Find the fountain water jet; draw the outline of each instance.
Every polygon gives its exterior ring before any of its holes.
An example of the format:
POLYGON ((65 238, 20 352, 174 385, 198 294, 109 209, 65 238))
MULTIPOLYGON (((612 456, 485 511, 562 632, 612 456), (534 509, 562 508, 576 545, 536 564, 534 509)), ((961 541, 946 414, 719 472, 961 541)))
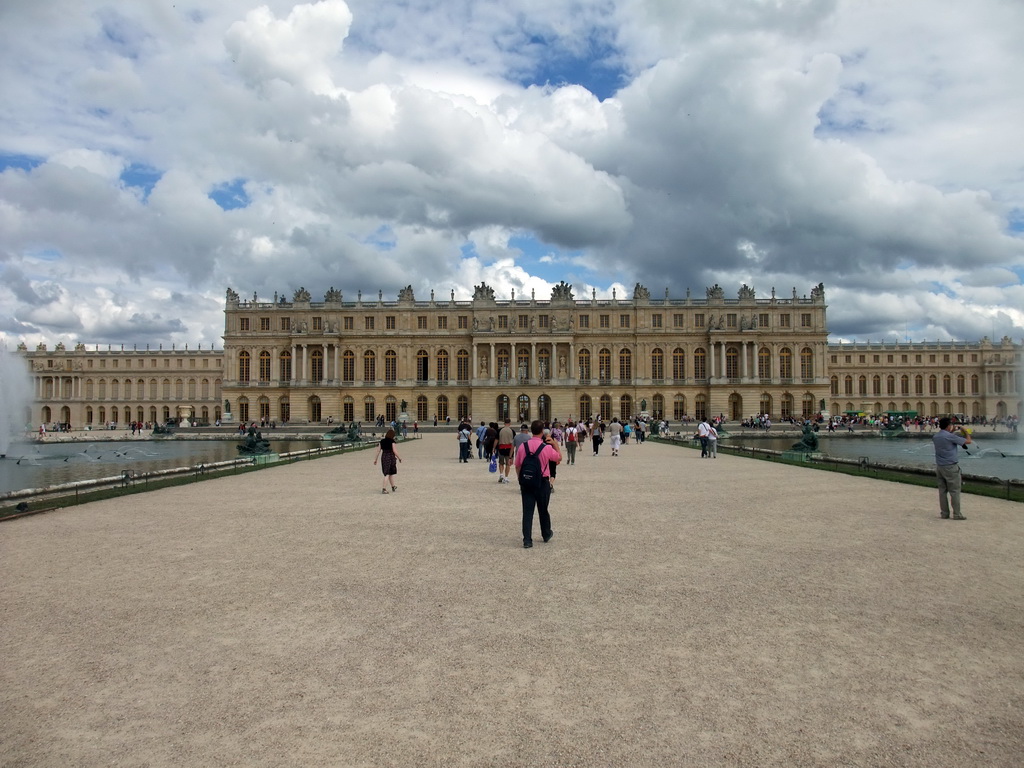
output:
POLYGON ((25 359, 16 353, 9 351, 5 345, 0 345, 0 458, 6 458, 13 436, 22 432, 30 417, 32 398, 31 380, 25 359))

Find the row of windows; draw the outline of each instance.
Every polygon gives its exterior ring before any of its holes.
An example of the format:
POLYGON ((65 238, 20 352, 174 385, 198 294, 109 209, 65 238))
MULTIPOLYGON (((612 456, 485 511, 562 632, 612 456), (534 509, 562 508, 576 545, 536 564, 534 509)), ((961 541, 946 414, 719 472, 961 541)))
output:
MULTIPOLYGON (((746 316, 735 313, 725 313, 716 319, 714 315, 702 312, 692 313, 688 326, 686 313, 672 313, 671 318, 673 328, 693 327, 697 329, 714 327, 735 329, 745 327, 746 316)), ((532 315, 528 314, 511 315, 501 314, 496 317, 496 326, 499 330, 536 328, 546 329, 552 327, 552 316, 547 314, 532 315)), ((619 329, 631 328, 633 315, 629 313, 612 314, 608 313, 597 313, 595 328, 610 329, 615 321, 619 329)), ((311 328, 297 327, 315 332, 322 332, 328 328, 322 316, 314 316, 310 318, 311 328)), ((377 331, 377 315, 362 316, 362 331, 377 331)), ((294 324, 291 317, 279 317, 277 331, 292 332, 294 324)), ((471 321, 469 315, 459 315, 455 317, 457 330, 469 330, 471 321)), ((778 318, 778 328, 793 328, 791 313, 779 313, 778 318)), ((449 330, 449 315, 434 316, 434 323, 437 330, 449 330)), ((258 329, 263 332, 272 332, 272 317, 258 317, 258 329)), ((664 328, 665 314, 655 313, 650 316, 651 328, 664 328)), ((576 322, 581 329, 591 329, 591 314, 578 314, 576 322)), ((768 313, 757 313, 757 326, 764 328, 770 327, 772 314, 768 313)), ((355 331, 356 318, 347 316, 341 318, 341 330, 355 331)), ((813 328, 812 313, 799 313, 800 328, 813 328)), ((384 315, 384 330, 397 330, 397 315, 384 315)), ((429 316, 421 315, 416 317, 416 330, 430 330, 429 316)), ((253 330, 252 317, 239 317, 239 331, 246 332, 253 330)))
MULTIPOLYGON (((110 358, 111 368, 118 369, 123 361, 125 369, 137 368, 143 370, 146 366, 146 359, 142 358, 125 357, 123 358, 110 358)), ((104 357, 97 360, 85 359, 85 369, 106 369, 108 360, 104 357)), ((61 361, 50 358, 46 360, 48 369, 60 369, 62 365, 70 367, 72 363, 72 359, 65 359, 61 361)), ((185 358, 175 358, 175 368, 181 369, 185 367, 185 358)), ((193 369, 197 368, 197 359, 188 357, 188 368, 193 369)), ((210 358, 206 357, 201 360, 201 367, 205 369, 210 368, 210 358)), ((158 368, 158 359, 149 357, 149 368, 158 368)), ((171 359, 162 357, 163 368, 171 368, 171 359)), ((217 362, 218 366, 220 359, 218 356, 217 362)))
MULTIPOLYGON (((147 382, 142 379, 135 381, 128 379, 99 380, 85 379, 83 385, 85 399, 108 399, 114 400, 151 399, 171 399, 173 390, 175 399, 183 399, 187 395, 189 399, 208 399, 211 395, 211 388, 216 389, 220 382, 203 379, 175 380, 163 379, 159 382, 155 379, 151 379, 147 382)), ((53 399, 56 395, 68 400, 75 396, 72 380, 64 380, 58 389, 53 379, 46 379, 43 386, 43 399, 53 399)))
MULTIPOLYGON (((583 349, 577 354, 576 372, 582 381, 593 379, 595 362, 599 380, 610 380, 613 375, 612 351, 603 347, 594 358, 590 350, 583 349)), ((498 380, 507 380, 514 375, 522 379, 533 377, 531 350, 523 349, 517 352, 514 370, 509 350, 499 350, 495 356, 498 380)), ((677 347, 671 354, 671 378, 677 380, 687 379, 687 352, 677 347)), ((726 347, 725 365, 727 378, 739 378, 741 374, 741 353, 739 347, 726 347)), ((706 380, 708 368, 708 352, 702 347, 691 353, 693 378, 706 380)), ((757 372, 760 379, 773 379, 773 357, 769 348, 760 348, 757 354, 757 372)), ((777 357, 779 379, 793 379, 793 350, 784 346, 777 357)), ((617 355, 617 372, 620 379, 633 379, 633 352, 623 348, 617 355)), ((341 356, 340 381, 355 382, 356 354, 347 349, 341 356)), ((436 354, 434 362, 434 378, 440 381, 450 380, 450 355, 445 349, 436 354)), ((310 380, 314 382, 324 381, 324 351, 315 348, 310 355, 310 380)), ((809 346, 799 352, 800 377, 805 380, 814 378, 814 352, 809 346)), ((655 380, 665 380, 666 358, 664 351, 659 348, 651 352, 651 377, 655 380)), ((364 382, 377 381, 377 353, 367 350, 362 357, 364 382)), ((456 355, 456 377, 459 382, 470 380, 470 356, 468 350, 460 350, 456 355)), ((271 352, 264 350, 258 354, 258 380, 265 383, 271 381, 272 365, 271 352)), ((280 353, 278 360, 279 381, 292 381, 292 353, 287 350, 280 353)), ((384 353, 384 381, 397 381, 397 353, 391 349, 384 353)), ((416 355, 416 378, 422 382, 430 379, 430 357, 424 349, 416 355)), ((252 376, 252 357, 247 350, 239 353, 238 381, 249 382, 252 376)), ((542 349, 537 352, 537 373, 542 380, 551 376, 551 350, 542 349)))
MULTIPOLYGON (((952 363, 954 356, 948 353, 942 353, 940 362, 939 355, 933 353, 927 355, 928 364, 945 363, 952 363)), ((913 362, 917 364, 923 364, 925 355, 921 354, 913 354, 913 362)), ((956 363, 964 363, 967 357, 964 353, 957 353, 954 358, 956 363)), ((995 353, 992 357, 992 363, 1003 363, 1003 354, 995 353)), ((900 354, 900 363, 909 364, 911 355, 907 354, 900 354)), ((979 357, 978 353, 971 353, 968 358, 970 363, 978 363, 979 357)), ((896 354, 886 354, 886 363, 895 364, 896 354)), ((861 364, 867 364, 867 354, 859 354, 857 362, 861 364)), ((1015 355, 1011 354, 1006 357, 1005 364, 1012 365, 1016 359, 1015 355)), ((846 364, 853 364, 853 355, 847 354, 842 356, 846 364)), ((873 354, 871 362, 875 364, 881 363, 881 354, 873 354)), ((831 354, 831 364, 838 364, 840 355, 831 354)))
MULTIPOLYGON (((535 402, 526 393, 515 397, 503 394, 496 398, 493 413, 473 416, 469 411, 469 398, 463 394, 456 399, 454 413, 450 410, 451 400, 442 394, 432 401, 425 395, 417 396, 412 417, 421 422, 435 420, 442 422, 449 418, 503 421, 506 417, 516 423, 528 422, 536 418, 544 420, 565 419, 569 414, 553 414, 551 396, 542 393, 535 402)), ((576 403, 577 409, 574 418, 585 419, 597 416, 607 421, 614 417, 627 420, 639 414, 632 395, 625 394, 616 398, 608 394, 595 398, 582 393, 576 403)), ((346 422, 359 420, 373 422, 382 414, 387 421, 395 421, 399 416, 399 402, 393 395, 384 399, 382 412, 378 411, 378 399, 368 395, 359 403, 352 397, 343 398, 341 419, 346 422)), ((238 400, 239 420, 244 423, 255 417, 267 421, 276 419, 285 422, 290 421, 290 400, 284 396, 277 401, 277 412, 273 413, 271 399, 263 395, 255 402, 256 412, 251 414, 249 398, 243 397, 238 400)), ((697 394, 691 403, 684 394, 677 394, 673 396, 671 418, 678 420, 692 417, 709 418, 707 394, 697 394)), ((787 392, 778 398, 779 412, 775 412, 776 398, 765 392, 759 399, 758 412, 784 418, 795 416, 795 396, 787 392)), ((325 416, 320 398, 312 395, 307 402, 310 421, 321 422, 325 416)), ((655 394, 651 399, 649 414, 655 418, 665 418, 665 395, 655 394)), ((732 395, 729 402, 730 418, 743 418, 746 407, 741 396, 732 395)), ((801 416, 810 417, 817 413, 817 405, 811 392, 801 397, 801 416)))
MULTIPOLYGON (((980 377, 972 374, 969 378, 964 375, 951 376, 947 374, 941 377, 933 374, 927 377, 918 374, 912 378, 908 375, 898 377, 891 375, 884 378, 885 395, 924 395, 926 382, 928 395, 939 395, 941 386, 941 394, 946 395, 954 394, 967 395, 969 382, 971 395, 978 395, 980 391, 980 377), (897 382, 900 389, 897 393, 897 382)), ((875 375, 870 378, 863 374, 856 379, 847 374, 842 381, 844 395, 853 395, 855 383, 857 395, 883 395, 883 378, 879 375, 875 375)), ((993 393, 1000 394, 1004 392, 1004 379, 1002 373, 994 373, 993 378, 993 393)), ((839 376, 831 376, 831 395, 839 395, 840 381, 839 376)))

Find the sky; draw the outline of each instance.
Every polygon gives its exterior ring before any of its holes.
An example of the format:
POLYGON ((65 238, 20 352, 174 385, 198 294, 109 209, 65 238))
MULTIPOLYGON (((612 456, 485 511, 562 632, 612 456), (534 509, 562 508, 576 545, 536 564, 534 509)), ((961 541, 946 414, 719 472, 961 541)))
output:
POLYGON ((719 283, 731 297, 746 283, 761 297, 803 295, 824 282, 831 342, 1024 338, 1024 63, 1024 3, 1011 0, 338 0, 298 3, 287 0, 6 0, 0 4, 0 343, 222 347, 225 290, 266 301, 305 286, 317 301, 330 288, 393 300, 409 284, 417 297, 471 299, 474 286, 485 281, 500 299, 533 294, 544 300, 561 279, 573 284, 576 297, 629 298, 637 282, 657 297, 704 297, 706 287, 719 283))

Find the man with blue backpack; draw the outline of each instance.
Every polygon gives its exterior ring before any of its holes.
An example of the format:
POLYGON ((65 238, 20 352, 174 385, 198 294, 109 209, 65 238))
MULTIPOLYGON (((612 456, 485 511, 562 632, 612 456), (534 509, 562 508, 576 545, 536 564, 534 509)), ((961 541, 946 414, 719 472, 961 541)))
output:
POLYGON ((549 436, 543 436, 544 426, 542 421, 536 419, 530 426, 531 437, 519 446, 516 452, 514 462, 520 485, 523 514, 522 520, 523 542, 524 549, 533 547, 532 529, 535 507, 538 514, 543 541, 548 543, 554 535, 549 514, 550 484, 550 462, 557 464, 561 462, 562 456, 557 443, 549 436))

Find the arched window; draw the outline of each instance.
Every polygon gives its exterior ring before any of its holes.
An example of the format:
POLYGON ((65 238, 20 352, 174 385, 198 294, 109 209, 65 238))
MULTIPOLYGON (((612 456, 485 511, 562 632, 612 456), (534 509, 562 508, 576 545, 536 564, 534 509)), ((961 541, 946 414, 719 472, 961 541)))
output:
POLYGON ((516 372, 516 376, 520 381, 524 381, 530 378, 531 374, 530 367, 530 350, 526 348, 517 348, 516 372))
POLYGON ((598 354, 598 372, 599 382, 607 384, 611 382, 611 355, 610 350, 606 348, 602 348, 598 354))
MULTIPOLYGON (((240 423, 247 423, 250 421, 249 414, 249 403, 247 398, 243 396, 238 399, 238 416, 240 423)), ((164 414, 165 422, 169 415, 169 409, 165 405, 164 410, 164 414)))
POLYGON ((111 382, 111 400, 118 400, 120 395, 120 383, 118 379, 113 379, 111 382))
POLYGON ((251 357, 249 352, 244 350, 239 353, 238 361, 239 369, 239 375, 238 377, 240 382, 249 382, 250 378, 250 371, 251 357))
MULTIPOLYGON (((156 400, 158 397, 158 384, 156 379, 151 379, 149 383, 149 400, 156 400)), ((91 393, 89 396, 91 397, 91 393)))
POLYGON ((923 376, 917 374, 914 378, 914 394, 918 395, 922 395, 924 392, 924 381, 923 376))
POLYGON ((510 419, 511 417, 510 398, 506 395, 503 394, 498 397, 496 402, 497 420, 501 425, 506 418, 510 419))
POLYGON ((589 395, 584 394, 579 396, 578 404, 579 418, 582 421, 592 417, 592 402, 589 395))
POLYGON ((623 348, 619 354, 619 380, 625 385, 631 383, 633 377, 632 370, 632 354, 629 349, 623 348))
POLYGON ((664 397, 660 394, 655 394, 652 399, 652 406, 651 415, 655 418, 664 418, 664 397))
POLYGON ((834 396, 839 395, 839 377, 833 374, 830 378, 830 394, 834 396))
MULTIPOLYGON (((896 381, 894 375, 888 375, 886 381, 886 394, 893 397, 896 393, 896 381)), ((893 408, 889 410, 897 410, 893 408)))
POLYGON ((942 383, 942 392, 944 395, 948 395, 952 394, 952 380, 951 376, 947 374, 943 376, 942 383))
POLYGON ((853 395, 853 378, 850 374, 844 377, 844 395, 853 395))
POLYGON ((182 400, 184 396, 184 391, 183 380, 177 378, 174 383, 175 385, 175 399, 182 400))
POLYGON ((538 397, 538 418, 549 423, 552 419, 551 408, 551 399, 547 394, 543 394, 538 397))
POLYGON ((905 396, 910 394, 910 380, 908 375, 902 375, 900 379, 900 394, 905 396))
POLYGON ((462 349, 457 352, 456 358, 457 360, 457 381, 464 384, 469 382, 471 377, 470 368, 470 355, 467 350, 462 349))
POLYGON ((271 356, 269 352, 264 350, 259 353, 259 381, 264 382, 269 382, 271 374, 271 356))
POLYGON ((397 380, 397 353, 393 350, 386 350, 384 357, 384 362, 385 366, 384 373, 384 378, 387 383, 395 383, 397 380))
POLYGON ((364 397, 364 413, 363 417, 364 421, 371 422, 376 421, 376 407, 374 398, 371 396, 364 397))
POLYGON ((680 394, 676 394, 674 397, 673 408, 673 419, 680 420, 686 417, 687 415, 686 399, 684 395, 680 394))
POLYGON ((881 394, 881 377, 877 374, 872 377, 872 394, 877 396, 881 394))
MULTIPOLYGON (((168 379, 163 379, 162 382, 162 399, 166 400, 170 400, 171 396, 171 381, 168 379)), ((103 393, 101 391, 100 395, 101 399, 103 397, 103 393)))
POLYGON ((726 377, 732 380, 736 380, 740 378, 739 353, 737 347, 729 346, 726 350, 726 377))
POLYGON ((966 394, 966 381, 965 376, 961 374, 957 376, 956 387, 956 392, 958 395, 962 395, 966 394))
MULTIPOLYGON (((124 383, 124 400, 132 400, 132 380, 126 379, 124 383)), ((65 392, 65 398, 70 397, 69 393, 65 392)))
MULTIPOLYGON (((376 354, 371 350, 369 350, 364 353, 364 382, 369 383, 374 383, 376 380, 376 354)), ((367 420, 373 420, 377 417, 372 418, 367 420)))
POLYGON ((788 347, 784 347, 780 350, 779 357, 779 362, 780 378, 783 380, 792 380, 793 376, 793 357, 792 352, 788 347))
POLYGON ((771 351, 766 347, 761 347, 758 351, 758 376, 761 381, 766 382, 770 381, 772 377, 771 364, 771 351))
POLYGON ((817 412, 815 406, 813 393, 804 393, 802 400, 802 417, 805 419, 809 419, 815 416, 817 412))
POLYGON ((496 357, 497 371, 497 377, 499 381, 508 382, 511 374, 510 367, 510 353, 508 349, 500 349, 497 353, 496 357))
POLYGON ((619 413, 620 420, 626 421, 632 418, 633 414, 633 408, 632 399, 628 394, 620 396, 619 413))
POLYGON ((702 420, 708 418, 707 397, 705 394, 698 394, 695 398, 695 419, 702 420))
POLYGON ((762 393, 759 403, 759 415, 766 415, 770 417, 773 415, 773 397, 768 393, 762 393))
POLYGON ((938 394, 938 380, 936 375, 933 374, 929 376, 928 383, 928 394, 933 396, 938 394))
MULTIPOLYGON (((288 396, 279 397, 278 406, 279 419, 283 424, 287 424, 290 420, 290 399, 288 396)), ((352 421, 351 417, 348 421, 352 421)), ((351 414, 351 407, 349 411, 351 414)))
POLYGON ((789 419, 793 417, 793 395, 787 392, 783 394, 781 399, 780 416, 783 419, 789 419))
POLYGON ((541 382, 549 382, 551 375, 551 349, 543 348, 538 353, 538 377, 541 382))
POLYGON ((677 347, 673 350, 672 357, 672 378, 675 383, 684 383, 686 376, 685 352, 681 347, 677 347))
POLYGON ((437 354, 436 371, 437 381, 442 384, 447 384, 450 376, 449 354, 447 350, 439 350, 437 354))
POLYGON ((579 379, 581 384, 589 384, 592 374, 592 360, 591 352, 587 349, 583 349, 578 354, 579 379))
POLYGON ((346 396, 343 401, 342 406, 343 421, 350 423, 355 420, 354 411, 354 399, 350 396, 346 396))
POLYGON ((528 423, 532 420, 530 407, 531 403, 529 395, 520 394, 517 399, 517 414, 516 419, 521 423, 528 423))
POLYGON ((262 423, 266 423, 271 420, 270 409, 270 403, 269 398, 265 396, 261 396, 258 400, 258 407, 259 417, 262 423))
POLYGON ((655 348, 651 353, 651 376, 654 381, 662 381, 664 378, 664 352, 659 348, 655 348))
POLYGON ((324 355, 322 349, 316 349, 312 351, 310 359, 311 365, 311 381, 314 383, 319 383, 323 381, 324 375, 324 355))
POLYGON ((397 402, 395 396, 390 395, 385 398, 385 417, 388 422, 394 422, 397 418, 398 413, 397 406, 397 402))
POLYGON ((612 418, 612 399, 610 395, 605 394, 600 397, 599 403, 600 415, 601 419, 607 422, 612 418))
POLYGON ((291 382, 292 370, 292 356, 290 350, 285 350, 279 356, 279 378, 281 382, 291 382))
POLYGON ((806 382, 814 378, 814 357, 813 350, 809 347, 804 347, 800 353, 801 378, 806 382))
POLYGON ((858 394, 863 396, 868 394, 867 377, 863 375, 858 377, 858 394))
POLYGON ((445 421, 449 416, 449 401, 447 396, 442 395, 437 398, 437 407, 436 412, 439 421, 445 421))
POLYGON ((420 421, 424 421, 428 420, 429 409, 428 406, 428 401, 427 397, 423 395, 417 396, 416 406, 417 420, 420 421))
POLYGON ((188 399, 192 400, 196 400, 196 382, 193 378, 188 381, 188 399))
POLYGON ((469 417, 469 398, 465 395, 460 395, 457 400, 457 415, 460 420, 465 419, 469 417))
POLYGON ((418 383, 425 383, 429 378, 429 356, 426 350, 420 349, 416 355, 416 375, 418 383))
POLYGON ((342 381, 348 383, 354 383, 354 371, 355 355, 352 350, 344 350, 342 357, 342 381))
POLYGON ((704 348, 698 348, 694 353, 694 378, 699 381, 704 382, 707 380, 707 369, 706 364, 707 358, 707 354, 704 348))

